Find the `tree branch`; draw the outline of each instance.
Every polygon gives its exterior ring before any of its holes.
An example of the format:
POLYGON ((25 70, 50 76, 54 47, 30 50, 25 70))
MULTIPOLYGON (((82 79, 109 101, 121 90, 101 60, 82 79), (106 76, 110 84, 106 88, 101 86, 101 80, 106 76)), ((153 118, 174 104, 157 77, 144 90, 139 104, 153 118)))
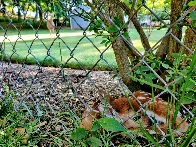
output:
POLYGON ((133 23, 136 29, 140 36, 142 44, 145 50, 146 51, 147 51, 151 48, 147 37, 143 30, 143 29, 140 24, 139 21, 138 21, 136 16, 135 13, 133 13, 129 7, 123 2, 120 1, 119 3, 120 7, 124 10, 129 17, 133 23))

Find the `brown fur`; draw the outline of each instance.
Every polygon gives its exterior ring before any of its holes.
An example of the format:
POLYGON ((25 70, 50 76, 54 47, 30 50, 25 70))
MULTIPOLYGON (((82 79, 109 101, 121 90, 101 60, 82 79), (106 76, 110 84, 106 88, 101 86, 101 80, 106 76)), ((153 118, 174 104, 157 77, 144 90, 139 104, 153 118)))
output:
MULTIPOLYGON (((120 97, 116 99, 113 99, 111 95, 107 95, 107 100, 115 111, 116 111, 121 118, 114 116, 119 122, 120 122, 128 129, 134 130, 140 127, 140 125, 136 122, 129 118, 133 116, 134 116, 134 112, 138 111, 143 105, 145 105, 144 109, 150 114, 146 115, 145 112, 141 112, 137 113, 141 118, 139 120, 143 126, 144 127, 148 130, 153 130, 158 134, 162 135, 162 133, 158 128, 154 129, 155 124, 152 126, 153 121, 149 118, 150 116, 153 120, 155 117, 159 123, 157 124, 160 129, 166 134, 168 130, 168 126, 172 124, 173 118, 173 110, 175 110, 175 108, 170 104, 160 98, 157 98, 153 101, 151 101, 152 97, 152 95, 148 93, 146 93, 142 91, 138 91, 134 92, 132 97, 128 98, 124 97, 120 97)), ((98 108, 100 105, 101 100, 95 102, 92 108, 93 108, 94 111, 90 112, 86 109, 83 114, 83 119, 81 124, 80 127, 83 127, 89 130, 91 129, 94 117, 97 119, 101 118, 101 113, 100 113, 98 108)), ((174 135, 180 135, 187 130, 188 126, 188 122, 184 121, 182 117, 178 115, 174 124, 174 129, 178 130, 178 132, 174 135)), ((105 91, 104 96, 106 96, 106 92, 105 91)))

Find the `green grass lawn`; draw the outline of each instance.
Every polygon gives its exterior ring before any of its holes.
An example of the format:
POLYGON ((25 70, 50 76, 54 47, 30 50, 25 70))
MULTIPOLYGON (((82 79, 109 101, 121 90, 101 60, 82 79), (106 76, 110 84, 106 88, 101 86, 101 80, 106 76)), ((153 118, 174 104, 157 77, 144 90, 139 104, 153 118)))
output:
MULTIPOLYGON (((5 40, 5 47, 4 54, 9 58, 10 56, 13 61, 22 62, 25 60, 26 63, 33 64, 37 62, 47 66, 60 64, 64 64, 65 67, 78 68, 81 66, 88 69, 92 68, 95 64, 100 58, 101 52, 105 51, 103 52, 103 58, 108 62, 107 64, 104 60, 100 60, 98 64, 95 68, 105 70, 103 69, 108 69, 108 63, 115 68, 117 67, 115 61, 115 57, 112 49, 110 48, 106 50, 106 48, 103 44, 99 44, 103 39, 100 37, 94 38, 96 37, 89 32, 88 31, 85 38, 83 34, 83 31, 79 30, 71 30, 61 29, 59 33, 60 37, 55 40, 50 38, 48 30, 39 30, 38 32, 31 30, 22 30, 18 36, 17 30, 8 30, 6 34, 0 29, 0 41, 2 42, 4 38, 4 34, 8 39, 5 40), (22 39, 18 38, 19 35, 22 39), (62 57, 62 62, 60 61, 62 57), (38 38, 35 37, 38 36, 38 38)), ((140 38, 136 30, 133 28, 129 30, 132 41, 134 45, 139 51, 143 52, 143 48, 141 43, 140 38)), ((164 36, 166 29, 158 30, 154 29, 149 39, 151 45, 154 45, 158 40, 164 36)))

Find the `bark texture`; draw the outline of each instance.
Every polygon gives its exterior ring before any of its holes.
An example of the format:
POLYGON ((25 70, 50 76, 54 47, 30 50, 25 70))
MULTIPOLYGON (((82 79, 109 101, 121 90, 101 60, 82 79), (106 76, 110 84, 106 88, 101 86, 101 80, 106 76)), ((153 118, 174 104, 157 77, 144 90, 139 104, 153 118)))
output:
MULTIPOLYGON (((185 32, 184 43, 184 45, 190 49, 190 51, 191 49, 193 52, 196 47, 196 29, 193 29, 189 27, 188 26, 185 32)), ((191 52, 185 48, 183 48, 183 53, 187 55, 191 55, 191 52)))
MULTIPOLYGON (((124 41, 122 37, 120 36, 119 35, 112 43, 112 47, 114 51, 115 56, 118 67, 119 73, 122 78, 124 83, 129 87, 131 82, 130 73, 130 65, 128 57, 126 50, 126 46, 124 41)), ((113 20, 115 16, 118 17, 122 24, 124 23, 123 15, 123 11, 122 10, 116 2, 116 0, 105 0, 105 3, 104 1, 106 15, 112 20, 113 20)), ((131 89, 132 91, 132 88, 131 89)))
MULTIPOLYGON (((184 0, 172 0, 171 3, 171 15, 170 20, 171 24, 172 34, 178 38, 180 41, 182 38, 182 27, 184 26, 177 24, 173 25, 180 16, 181 15, 183 6, 184 0)), ((167 54, 168 59, 172 60, 171 54, 179 52, 180 48, 180 44, 170 35, 166 37, 162 40, 162 41, 160 45, 158 51, 157 49, 156 55, 160 56, 161 57, 165 57, 167 54)), ((169 27, 169 29, 168 32, 170 29, 169 27)))
MULTIPOLYGON (((184 0, 172 0, 171 3, 171 24, 175 23, 176 21, 180 16, 180 15, 182 12, 184 0)), ((173 53, 178 53, 180 50, 180 46, 181 46, 176 40, 176 39, 171 36, 170 37, 169 42, 168 57, 171 61, 172 60, 171 55, 173 53)), ((174 25, 172 28, 172 32, 180 41, 182 38, 182 27, 184 26, 180 25, 174 25)))

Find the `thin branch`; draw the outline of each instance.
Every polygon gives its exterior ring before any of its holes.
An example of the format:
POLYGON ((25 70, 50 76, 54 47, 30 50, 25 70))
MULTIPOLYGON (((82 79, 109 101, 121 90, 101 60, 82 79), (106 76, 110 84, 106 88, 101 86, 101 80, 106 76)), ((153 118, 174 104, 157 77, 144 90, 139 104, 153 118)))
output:
POLYGON ((123 2, 120 1, 119 3, 121 8, 124 10, 129 17, 133 23, 136 29, 140 36, 142 44, 145 50, 146 51, 150 49, 151 48, 147 37, 145 33, 144 32, 144 31, 139 22, 137 19, 136 15, 137 11, 134 13, 133 13, 129 7, 123 2))

